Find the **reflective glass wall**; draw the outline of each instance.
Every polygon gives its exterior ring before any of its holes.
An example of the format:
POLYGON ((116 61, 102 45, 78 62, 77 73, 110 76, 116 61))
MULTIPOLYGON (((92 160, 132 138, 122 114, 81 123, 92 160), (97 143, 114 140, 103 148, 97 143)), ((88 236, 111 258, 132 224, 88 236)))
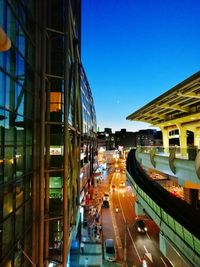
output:
POLYGON ((83 66, 81 66, 80 71, 80 88, 81 92, 82 110, 82 124, 81 147, 81 164, 82 170, 81 168, 80 187, 80 191, 84 190, 86 191, 88 187, 93 183, 90 179, 93 173, 97 167, 97 131, 95 106, 94 105, 91 89, 85 72, 83 66))
POLYGON ((48 1, 0 0, 0 24, 13 43, 8 52, 0 52, 0 266, 15 267, 31 266, 31 261, 41 267, 55 262, 66 265, 72 235, 78 221, 80 186, 80 167, 86 166, 87 180, 93 172, 93 158, 96 152, 96 119, 94 105, 89 85, 81 64, 80 53, 80 21, 81 5, 79 0, 67 1, 48 0, 48 1), (82 161, 81 150, 86 151, 86 156, 82 161))
POLYGON ((32 230, 32 212, 31 191, 32 169, 32 151, 33 117, 33 95, 34 73, 34 53, 35 37, 33 29, 34 5, 34 1, 31 1, 26 5, 19 1, 9 1, 0 0, 0 24, 9 37, 12 43, 11 49, 4 53, 0 52, 0 266, 25 266, 28 264, 27 259, 22 257, 22 252, 17 247, 22 243, 25 250, 29 253, 32 248, 31 240, 32 230))

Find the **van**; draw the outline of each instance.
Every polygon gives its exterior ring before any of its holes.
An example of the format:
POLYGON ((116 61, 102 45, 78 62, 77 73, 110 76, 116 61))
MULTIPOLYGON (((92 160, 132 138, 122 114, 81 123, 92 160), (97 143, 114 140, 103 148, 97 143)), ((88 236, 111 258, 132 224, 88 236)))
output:
POLYGON ((111 262, 116 261, 116 249, 115 244, 113 239, 106 239, 104 245, 104 256, 105 260, 106 260, 111 262))

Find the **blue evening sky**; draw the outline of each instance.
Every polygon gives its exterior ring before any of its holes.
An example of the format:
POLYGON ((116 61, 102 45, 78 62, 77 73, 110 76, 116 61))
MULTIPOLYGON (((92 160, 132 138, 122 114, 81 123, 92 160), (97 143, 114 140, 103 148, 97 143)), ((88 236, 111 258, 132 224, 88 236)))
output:
POLYGON ((125 128, 129 131, 135 132, 141 129, 147 129, 150 125, 139 122, 126 121, 126 117, 171 88, 196 72, 200 70, 200 0, 82 0, 82 62, 91 88, 95 106, 98 126, 101 132, 106 128, 112 128, 113 132, 118 131, 125 128))

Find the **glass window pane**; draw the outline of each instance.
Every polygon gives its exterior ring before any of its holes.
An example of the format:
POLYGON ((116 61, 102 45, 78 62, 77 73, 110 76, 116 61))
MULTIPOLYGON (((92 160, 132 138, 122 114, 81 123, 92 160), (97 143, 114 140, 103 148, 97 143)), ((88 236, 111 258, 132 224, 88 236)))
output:
POLYGON ((15 189, 16 197, 16 208, 20 206, 23 202, 24 194, 24 189, 23 182, 18 182, 15 189))
POLYGON ((28 92, 26 92, 26 101, 25 103, 26 115, 28 118, 32 118, 33 116, 33 95, 28 92))
POLYGON ((3 226, 3 246, 2 251, 3 249, 3 254, 7 254, 5 253, 8 252, 12 246, 12 245, 14 241, 13 230, 13 218, 11 215, 9 218, 4 221, 3 226))
POLYGON ((4 162, 4 182, 6 182, 13 179, 14 169, 14 148, 12 147, 5 147, 4 162))
MULTIPOLYGON (((0 69, 0 106, 4 107, 5 101, 5 75, 0 69)), ((4 53, 0 53, 0 59, 2 58, 2 54, 4 53)), ((0 63, 1 65, 1 61, 0 63)))
POLYGON ((17 142, 16 145, 16 153, 15 157, 16 163, 16 176, 21 176, 24 172, 24 141, 24 128, 20 127, 16 127, 17 142))
POLYGON ((0 8, 1 6, 0 11, 0 25, 4 26, 3 21, 4 23, 4 0, 0 0, 0 8))
POLYGON ((15 84, 15 110, 18 114, 23 115, 24 113, 24 91, 23 87, 16 83, 15 84))
POLYGON ((32 219, 32 214, 31 201, 30 201, 26 203, 25 208, 25 228, 27 228, 31 225, 32 219))
POLYGON ((30 175, 31 176, 26 176, 25 179, 25 200, 29 199, 31 196, 31 180, 32 176, 30 175))
POLYGON ((6 87, 5 104, 6 108, 11 109, 9 110, 14 110, 15 96, 15 85, 14 80, 13 80, 8 76, 6 74, 6 87))
POLYGON ((19 81, 19 83, 21 79, 22 81, 24 80, 25 70, 25 61, 23 57, 20 56, 22 55, 18 55, 20 54, 16 52, 16 61, 15 72, 15 76, 19 81))
POLYGON ((5 194, 4 192, 3 207, 3 218, 6 218, 9 214, 13 212, 13 193, 11 192, 6 192, 5 194))
POLYGON ((15 214, 15 232, 16 238, 19 238, 23 233, 23 219, 24 219, 23 215, 23 211, 22 207, 18 209, 15 214))

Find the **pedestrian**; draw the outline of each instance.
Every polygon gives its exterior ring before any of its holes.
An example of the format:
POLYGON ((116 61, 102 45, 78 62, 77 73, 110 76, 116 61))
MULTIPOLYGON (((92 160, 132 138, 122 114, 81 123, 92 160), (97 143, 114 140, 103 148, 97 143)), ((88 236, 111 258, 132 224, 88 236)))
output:
POLYGON ((81 240, 80 248, 81 246, 81 252, 83 255, 84 249, 84 244, 81 240))
POLYGON ((54 249, 57 249, 58 247, 58 242, 57 237, 55 237, 54 242, 54 249))
POLYGON ((88 262, 89 264, 89 262, 88 258, 85 258, 85 267, 89 267, 88 262))
POLYGON ((100 217, 100 213, 98 213, 97 216, 97 222, 99 222, 100 217))
POLYGON ((99 231, 101 234, 102 228, 102 224, 100 222, 99 227, 99 231))
POLYGON ((100 234, 98 232, 96 236, 96 241, 98 242, 100 239, 100 234))

